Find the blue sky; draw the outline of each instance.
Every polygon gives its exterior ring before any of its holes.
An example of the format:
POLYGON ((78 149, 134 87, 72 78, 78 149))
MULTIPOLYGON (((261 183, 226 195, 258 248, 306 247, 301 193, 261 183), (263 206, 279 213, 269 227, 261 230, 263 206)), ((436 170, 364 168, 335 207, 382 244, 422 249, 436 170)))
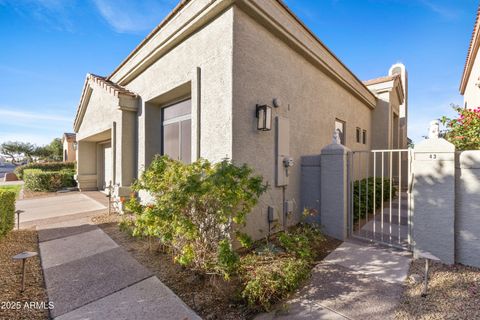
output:
MULTIPOLYGON (((86 73, 90 72, 107 76, 176 4, 174 0, 0 0, 0 142, 15 140, 44 144, 72 129, 72 123, 86 73)), ((445 114, 451 114, 449 103, 463 103, 458 88, 478 5, 476 0, 286 0, 287 4, 324 43, 362 80, 378 77, 386 74, 391 64, 399 61, 406 64, 409 74, 409 136, 418 141, 427 131, 429 121, 445 114)))

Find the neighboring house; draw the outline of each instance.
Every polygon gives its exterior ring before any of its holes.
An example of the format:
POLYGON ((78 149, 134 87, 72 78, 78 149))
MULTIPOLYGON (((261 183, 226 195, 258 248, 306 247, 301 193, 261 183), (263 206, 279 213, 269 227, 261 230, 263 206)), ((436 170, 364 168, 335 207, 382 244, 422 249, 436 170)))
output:
POLYGON ((6 161, 4 157, 0 155, 0 166, 3 166, 4 165, 6 161))
POLYGON ((76 160, 76 152, 75 148, 76 144, 76 134, 74 133, 64 133, 62 138, 63 150, 63 162, 75 162, 76 160))
POLYGON ((188 163, 200 157, 216 162, 228 157, 238 164, 246 163, 255 169, 271 186, 248 220, 247 230, 255 239, 264 236, 268 230, 267 206, 273 207, 279 224, 296 223, 300 216, 301 156, 319 153, 323 146, 331 143, 334 130, 339 131, 341 143, 354 150, 406 148, 406 71, 402 64, 393 65, 388 77, 362 83, 280 0, 192 0, 182 2, 137 47, 108 77, 87 74, 74 124, 78 145, 77 179, 80 190, 103 189, 111 183, 115 186, 114 197, 129 196, 132 183, 157 154, 165 154, 188 163), (283 213, 285 207, 292 211, 287 217, 283 213), (267 121, 258 127, 265 114, 267 121))
POLYGON ((460 86, 460 92, 464 97, 464 107, 472 109, 480 107, 480 56, 478 55, 480 44, 480 5, 477 11, 477 15, 472 34, 463 73, 462 76, 460 86))

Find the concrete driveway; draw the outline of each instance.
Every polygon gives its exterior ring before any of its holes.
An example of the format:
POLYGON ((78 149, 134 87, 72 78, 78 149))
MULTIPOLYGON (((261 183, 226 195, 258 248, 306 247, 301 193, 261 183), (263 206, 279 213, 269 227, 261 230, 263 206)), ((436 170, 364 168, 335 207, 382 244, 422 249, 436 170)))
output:
MULTIPOLYGON (((68 220, 69 218, 76 219, 82 216, 88 216, 91 214, 98 214, 99 211, 103 211, 107 208, 105 204, 98 201, 91 197, 79 192, 71 192, 73 193, 59 194, 54 196, 44 197, 16 201, 16 209, 23 211, 20 216, 20 223, 21 227, 29 227, 36 225, 55 222, 59 219, 64 220, 68 220)), ((96 196, 100 200, 104 200, 96 196)))

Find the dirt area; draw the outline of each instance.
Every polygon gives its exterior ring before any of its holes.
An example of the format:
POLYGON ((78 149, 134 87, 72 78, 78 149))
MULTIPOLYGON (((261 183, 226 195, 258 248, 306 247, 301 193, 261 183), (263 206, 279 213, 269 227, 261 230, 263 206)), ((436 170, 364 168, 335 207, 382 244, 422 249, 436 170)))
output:
POLYGON ((38 256, 28 259, 26 267, 26 277, 25 290, 22 294, 20 291, 21 277, 21 262, 12 260, 13 256, 24 251, 32 251, 39 252, 37 232, 33 230, 22 230, 18 231, 12 231, 0 240, 0 319, 49 319, 48 310, 45 309, 48 305, 47 297, 40 260, 38 256))
MULTIPOLYGON (((101 228, 118 244, 127 250, 138 261, 149 269, 164 283, 171 289, 191 308, 204 319, 208 320, 219 319, 251 319, 258 312, 248 307, 240 297, 238 280, 225 281, 221 277, 204 275, 185 268, 173 262, 171 256, 156 250, 155 245, 149 244, 147 240, 137 239, 118 228, 119 215, 103 215, 92 219, 101 228)), ((321 260, 338 246, 341 242, 329 238, 322 247, 318 249, 317 260, 321 260)))
POLYGON ((480 269, 461 265, 454 265, 450 266, 439 263, 430 263, 428 294, 425 298, 421 296, 423 285, 423 279, 425 264, 424 259, 413 261, 410 270, 406 288, 403 295, 402 301, 398 308, 396 315, 397 319, 466 319, 480 319, 480 269))

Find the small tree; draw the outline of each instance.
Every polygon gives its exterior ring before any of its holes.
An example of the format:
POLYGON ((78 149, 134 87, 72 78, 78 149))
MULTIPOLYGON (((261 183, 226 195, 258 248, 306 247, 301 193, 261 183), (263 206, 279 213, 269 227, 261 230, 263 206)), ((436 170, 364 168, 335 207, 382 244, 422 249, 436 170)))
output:
POLYGON ((17 158, 22 156, 27 157, 30 161, 36 150, 36 146, 30 143, 19 142, 17 141, 10 141, 0 144, 0 152, 5 155, 11 158, 13 164, 15 163, 17 158))
POLYGON ((443 133, 444 138, 453 144, 454 144, 457 150, 476 150, 480 149, 480 107, 473 109, 462 108, 453 104, 452 107, 459 115, 455 118, 450 118, 443 116, 440 120, 447 129, 443 133))
POLYGON ((63 148, 62 141, 60 138, 56 138, 52 140, 52 141, 47 147, 47 148, 50 152, 50 156, 52 160, 57 161, 61 161, 63 158, 63 148))

